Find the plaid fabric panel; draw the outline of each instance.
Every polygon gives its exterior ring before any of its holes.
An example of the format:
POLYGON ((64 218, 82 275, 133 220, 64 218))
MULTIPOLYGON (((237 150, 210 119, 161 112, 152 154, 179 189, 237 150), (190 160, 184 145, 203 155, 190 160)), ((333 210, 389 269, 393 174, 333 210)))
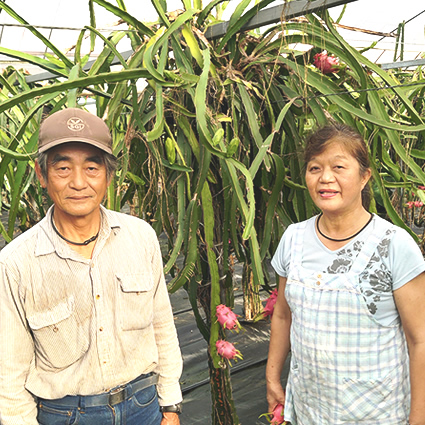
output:
POLYGON ((358 276, 367 264, 379 240, 379 235, 367 243, 353 266, 352 272, 341 275, 318 273, 303 269, 301 262, 303 233, 301 225, 294 239, 293 252, 294 264, 291 268, 286 289, 286 296, 292 312, 291 344, 292 354, 291 370, 288 382, 285 418, 295 425, 322 425, 355 424, 365 420, 368 425, 398 425, 405 422, 408 414, 406 396, 409 392, 409 387, 406 345, 401 326, 384 327, 374 320, 357 288, 358 276))

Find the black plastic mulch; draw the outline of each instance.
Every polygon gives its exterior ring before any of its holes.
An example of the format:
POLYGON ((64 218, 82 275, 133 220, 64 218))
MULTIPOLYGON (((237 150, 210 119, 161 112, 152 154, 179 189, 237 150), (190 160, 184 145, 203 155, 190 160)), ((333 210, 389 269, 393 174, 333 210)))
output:
MULTIPOLYGON (((184 397, 183 412, 180 417, 182 425, 212 424, 211 415, 211 398, 207 357, 207 344, 197 328, 195 319, 191 309, 187 293, 182 289, 170 295, 184 363, 184 368, 181 383, 184 397)), ((268 350, 270 323, 262 320, 253 324, 241 322, 243 329, 239 334, 227 332, 227 339, 235 344, 236 348, 243 354, 243 360, 232 362, 231 379, 236 410, 241 424, 246 425, 268 425, 266 418, 260 416, 267 411, 265 375, 265 369, 268 350)), ((242 296, 235 296, 235 313, 242 315, 242 296)))

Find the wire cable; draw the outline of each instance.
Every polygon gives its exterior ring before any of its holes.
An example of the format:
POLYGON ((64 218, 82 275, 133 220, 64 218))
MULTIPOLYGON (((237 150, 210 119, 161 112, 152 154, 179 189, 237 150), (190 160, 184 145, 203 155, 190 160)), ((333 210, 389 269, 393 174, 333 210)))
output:
MULTIPOLYGON (((299 96, 295 98, 297 99, 305 101, 312 99, 330 97, 333 96, 338 96, 346 94, 350 95, 355 93, 359 93, 384 90, 393 89, 404 87, 417 86, 425 86, 425 81, 420 82, 403 84, 401 84, 392 86, 378 87, 363 89, 342 91, 340 92, 324 94, 320 94, 307 96, 299 96)), ((286 103, 286 100, 282 100, 280 101, 272 101, 273 104, 286 103)))
POLYGON ((418 86, 424 86, 425 88, 425 81, 421 81, 423 82, 409 83, 390 86, 378 87, 363 89, 354 90, 348 91, 350 90, 334 93, 316 95, 305 97, 301 97, 306 100, 311 99, 325 97, 337 96, 343 94, 364 93, 362 92, 378 91, 383 90, 394 89, 403 87, 418 86))

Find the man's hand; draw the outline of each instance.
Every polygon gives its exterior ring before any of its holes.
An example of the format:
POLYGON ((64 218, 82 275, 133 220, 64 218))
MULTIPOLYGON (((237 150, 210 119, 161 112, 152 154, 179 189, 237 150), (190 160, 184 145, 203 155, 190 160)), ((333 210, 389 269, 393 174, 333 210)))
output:
POLYGON ((161 422, 161 425, 180 425, 179 415, 177 413, 169 412, 163 412, 163 418, 161 422))

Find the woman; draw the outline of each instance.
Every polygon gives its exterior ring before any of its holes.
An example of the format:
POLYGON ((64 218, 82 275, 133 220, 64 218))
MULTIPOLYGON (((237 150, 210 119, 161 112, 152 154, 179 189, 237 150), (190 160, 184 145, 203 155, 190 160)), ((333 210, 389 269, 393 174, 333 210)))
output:
POLYGON ((339 424, 396 425, 425 425, 425 273, 425 264, 419 248, 407 232, 368 212, 370 168, 367 148, 360 135, 347 126, 337 124, 319 129, 307 142, 305 154, 306 170, 306 182, 311 198, 322 213, 306 221, 288 227, 271 262, 279 277, 279 291, 272 322, 269 354, 266 373, 268 404, 271 412, 279 403, 285 405, 284 418, 293 425, 335 425, 339 424), (285 395, 280 380, 282 367, 291 349, 291 366, 285 395))

